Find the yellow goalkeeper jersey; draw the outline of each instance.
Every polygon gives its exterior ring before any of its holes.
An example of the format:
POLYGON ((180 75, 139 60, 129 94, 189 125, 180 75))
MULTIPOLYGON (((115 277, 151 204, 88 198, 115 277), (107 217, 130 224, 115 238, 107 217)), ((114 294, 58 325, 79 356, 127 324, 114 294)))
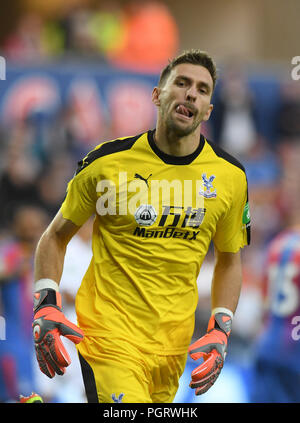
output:
POLYGON ((159 150, 154 141, 154 130, 139 135, 110 141, 99 145, 80 162, 76 173, 68 185, 66 197, 61 208, 62 216, 80 227, 91 215, 95 214, 92 245, 93 257, 76 296, 76 308, 78 323, 86 335, 119 338, 128 340, 143 350, 164 355, 185 353, 190 343, 194 328, 194 316, 198 301, 197 278, 204 258, 212 241, 218 250, 224 252, 236 252, 250 242, 250 223, 247 182, 244 168, 238 161, 201 135, 199 145, 195 152, 185 157, 170 156, 159 150))

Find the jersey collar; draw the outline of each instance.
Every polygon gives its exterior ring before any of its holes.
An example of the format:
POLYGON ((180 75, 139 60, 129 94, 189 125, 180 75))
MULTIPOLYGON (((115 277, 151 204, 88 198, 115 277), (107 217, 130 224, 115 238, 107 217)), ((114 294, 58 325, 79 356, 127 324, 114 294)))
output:
POLYGON ((201 133, 199 144, 196 150, 192 153, 188 155, 184 156, 173 156, 165 153, 158 148, 154 140, 155 129, 153 130, 149 130, 148 133, 148 142, 150 146, 153 151, 164 163, 174 165, 187 165, 193 162, 198 155, 199 155, 203 148, 205 143, 205 139, 203 135, 201 133))

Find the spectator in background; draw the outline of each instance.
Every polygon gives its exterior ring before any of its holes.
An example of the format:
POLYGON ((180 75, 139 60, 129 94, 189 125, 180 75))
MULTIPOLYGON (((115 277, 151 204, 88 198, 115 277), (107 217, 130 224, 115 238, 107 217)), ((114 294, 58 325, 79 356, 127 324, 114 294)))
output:
POLYGON ((177 24, 167 6, 160 1, 150 0, 141 2, 133 0, 122 4, 117 1, 102 1, 99 6, 66 4, 61 4, 57 11, 55 16, 47 16, 33 12, 22 15, 15 30, 7 37, 2 48, 7 60, 17 63, 37 63, 47 61, 54 58, 77 58, 82 56, 110 63, 116 66, 136 71, 151 72, 158 72, 168 61, 172 57, 177 54, 179 39, 177 24))
POLYGON ((31 13, 22 15, 14 32, 9 35, 4 44, 3 49, 3 53, 7 60, 20 63, 31 63, 43 60, 47 58, 47 51, 43 42, 43 34, 44 20, 39 14, 29 12, 31 13))
POLYGON ((300 142, 300 87, 298 82, 291 81, 282 84, 281 95, 281 105, 279 109, 278 118, 277 120, 278 124, 278 129, 279 141, 284 144, 289 143, 300 142))
POLYGON ((300 310, 300 204, 299 189, 300 173, 299 169, 300 157, 300 145, 295 145, 288 161, 284 162, 283 176, 281 183, 281 196, 284 206, 285 224, 283 230, 272 239, 265 262, 265 270, 263 274, 263 292, 265 303, 265 311, 261 327, 261 332, 257 340, 255 351, 255 359, 253 369, 253 382, 251 388, 250 397, 252 402, 283 402, 287 403, 294 402, 300 403, 300 392, 299 388, 300 374, 299 356, 300 352, 299 336, 300 310))
POLYGON ((1 200, 0 217, 0 231, 5 231, 11 220, 14 211, 23 204, 30 204, 38 206, 44 209, 51 217, 58 211, 58 206, 64 197, 66 184, 73 172, 71 166, 72 158, 66 146, 60 150, 56 150, 57 155, 55 157, 52 144, 44 153, 48 155, 46 161, 42 159, 40 155, 36 154, 35 143, 31 126, 26 122, 15 122, 15 127, 10 129, 6 145, 3 150, 2 163, 2 171, 0 174, 0 196, 1 200))
POLYGON ((124 9, 125 35, 124 45, 112 52, 108 52, 108 60, 113 64, 130 70, 148 72, 158 72, 161 68, 167 64, 170 58, 177 54, 179 40, 177 24, 166 5, 160 2, 151 0, 142 2, 136 1, 127 2, 124 9))
POLYGON ((249 88, 247 78, 241 62, 233 57, 227 64, 223 72, 223 76, 215 102, 214 115, 214 137, 221 147, 229 152, 233 152, 242 159, 247 155, 249 151, 255 144, 257 136, 255 100, 249 88))
POLYGON ((36 388, 36 382, 34 376, 33 363, 34 346, 32 336, 32 327, 33 305, 32 297, 33 287, 33 257, 36 245, 41 234, 49 222, 48 217, 41 209, 31 206, 24 206, 15 210, 11 231, 11 236, 2 240, 0 248, 0 293, 1 313, 5 320, 5 340, 0 341, 0 402, 17 401, 20 395, 30 395, 36 388))
POLYGON ((280 177, 281 173, 281 165, 279 156, 277 151, 272 151, 268 148, 267 143, 262 137, 256 137, 252 146, 244 160, 244 165, 247 171, 247 175, 249 183, 249 185, 255 189, 255 187, 267 187, 274 186, 278 181, 280 177))
POLYGON ((79 55, 89 56, 94 55, 99 55, 96 42, 92 35, 90 31, 89 24, 91 16, 91 10, 84 8, 80 8, 72 12, 69 18, 70 26, 69 24, 70 38, 70 52, 79 55))
POLYGON ((71 160, 69 155, 65 154, 51 160, 49 164, 44 167, 36 182, 37 191, 37 201, 40 207, 47 211, 50 217, 54 217, 60 207, 61 201, 64 199, 66 191, 66 184, 68 180, 73 173, 73 169, 71 166, 71 160))
POLYGON ((107 56, 123 48, 126 41, 126 33, 125 16, 123 9, 118 1, 108 0, 110 1, 101 1, 101 3, 91 14, 89 21, 89 30, 91 35, 94 39, 98 50, 102 55, 107 56))
POLYGON ((4 163, 4 168, 0 178, 0 196, 1 200, 0 217, 0 230, 5 230, 10 223, 13 212, 22 204, 38 204, 38 190, 35 184, 38 168, 36 163, 30 155, 25 151, 24 146, 12 141, 7 148, 4 163))

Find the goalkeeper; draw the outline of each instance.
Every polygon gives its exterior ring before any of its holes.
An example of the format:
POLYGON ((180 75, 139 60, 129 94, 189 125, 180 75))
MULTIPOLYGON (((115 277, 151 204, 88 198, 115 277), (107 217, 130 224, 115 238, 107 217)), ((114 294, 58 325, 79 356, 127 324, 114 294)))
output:
POLYGON ((66 197, 57 215, 41 238, 35 255, 35 282, 33 330, 37 357, 41 371, 51 378, 56 374, 63 375, 71 360, 60 338, 61 334, 76 343, 88 402, 172 402, 178 388, 178 381, 184 370, 188 352, 195 361, 195 369, 192 373, 190 385, 197 395, 205 393, 215 382, 224 364, 233 316, 238 303, 242 279, 240 249, 250 243, 250 225, 247 182, 244 167, 235 159, 201 134, 201 123, 208 120, 213 108, 211 101, 216 81, 216 70, 213 60, 204 52, 193 49, 173 59, 162 71, 158 85, 153 89, 152 100, 157 109, 156 129, 138 135, 104 142, 91 151, 79 164, 75 175, 68 185, 66 197), (95 216, 93 231, 93 257, 76 296, 77 326, 64 317, 59 288, 67 244, 91 215, 95 216), (211 315, 206 334, 191 345, 198 297, 196 278, 212 241, 215 249, 215 266, 211 294, 211 315), (155 189, 157 181, 164 191, 162 196, 155 189))

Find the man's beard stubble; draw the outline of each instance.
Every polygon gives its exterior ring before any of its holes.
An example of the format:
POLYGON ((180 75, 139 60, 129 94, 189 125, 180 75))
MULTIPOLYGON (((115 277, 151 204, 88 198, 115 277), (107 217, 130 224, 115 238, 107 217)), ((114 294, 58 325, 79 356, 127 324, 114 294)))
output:
POLYGON ((162 105, 161 110, 161 120, 165 122, 166 134, 168 138, 171 137, 181 138, 189 135, 195 131, 199 126, 201 122, 202 119, 198 117, 190 126, 184 127, 178 125, 172 117, 170 113, 168 113, 166 109, 162 105))
POLYGON ((194 132, 198 127, 200 123, 201 122, 196 121, 191 125, 187 127, 180 127, 182 126, 176 124, 174 120, 169 116, 166 120, 166 125, 167 135, 174 136, 179 138, 187 136, 194 132))

